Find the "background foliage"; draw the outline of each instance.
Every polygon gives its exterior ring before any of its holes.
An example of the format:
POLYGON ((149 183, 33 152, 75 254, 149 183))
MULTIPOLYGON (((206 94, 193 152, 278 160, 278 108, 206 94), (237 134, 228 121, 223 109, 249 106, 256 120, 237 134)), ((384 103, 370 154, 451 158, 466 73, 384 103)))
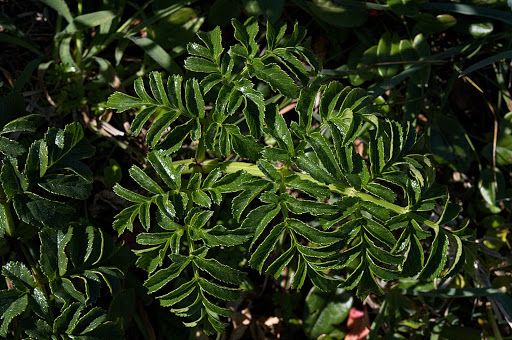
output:
MULTIPOLYGON (((69 1, 47 0, 26 2, 2 1, 1 29, 0 150, 2 154, 0 227, 2 266, 0 335, 10 338, 158 339, 206 337, 205 332, 222 331, 227 339, 278 337, 340 338, 365 334, 362 318, 367 317, 371 336, 452 338, 456 336, 505 338, 510 335, 512 309, 509 242, 512 150, 510 2, 502 1, 286 1, 69 1), (369 197, 400 203, 398 207, 428 212, 394 218, 367 202, 369 197), (344 182, 368 195, 335 201, 332 182, 344 182), (353 246, 350 259, 331 261, 333 244, 341 240, 353 246), (357 237, 328 229, 346 218, 360 224, 357 237), (221 166, 208 159, 257 161, 260 151, 265 159, 247 167, 221 166), (293 164, 311 176, 306 178, 273 167, 293 164), (460 267, 467 257, 469 266, 456 276, 426 281, 460 267), (338 288, 324 293, 319 288, 333 287, 345 278, 345 288, 358 285, 358 294, 338 288), (442 225, 429 240, 418 224, 442 225), (203 163, 206 174, 192 173, 191 157, 203 163), (428 258, 428 254, 447 249, 445 258, 428 258), (397 231, 386 235, 375 221, 397 231), (314 106, 320 85, 325 84, 321 100, 314 106), (380 144, 378 140, 403 141, 400 145, 380 144), (318 245, 294 243, 293 239, 306 239, 318 245), (361 156, 372 164, 358 168, 361 156), (419 280, 409 278, 422 265, 419 280), (439 185, 447 186, 450 199, 439 189, 439 185), (468 230, 457 232, 469 217, 468 230), (384 285, 380 279, 395 280, 393 285, 384 285), (332 207, 344 214, 334 217, 332 207), (369 294, 384 289, 387 295, 369 294), (416 155, 430 152, 431 158, 416 155)), ((334 191, 343 194, 344 187, 338 185, 334 191)))

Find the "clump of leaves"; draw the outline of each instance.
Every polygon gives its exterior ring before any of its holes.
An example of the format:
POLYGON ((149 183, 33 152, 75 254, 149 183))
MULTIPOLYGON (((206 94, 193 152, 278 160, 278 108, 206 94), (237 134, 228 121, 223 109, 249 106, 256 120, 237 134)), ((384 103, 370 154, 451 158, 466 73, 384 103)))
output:
POLYGON ((152 121, 145 137, 152 150, 147 156, 152 172, 133 165, 129 175, 147 194, 141 194, 116 184, 114 192, 134 204, 117 214, 114 226, 119 234, 132 229, 137 218, 145 231, 137 236, 137 265, 150 273, 145 285, 151 293, 158 292, 159 303, 185 319, 185 326, 201 325, 207 333, 222 332, 226 324, 220 319, 232 314, 218 300, 236 300, 247 277, 243 270, 218 262, 213 249, 244 245, 250 267, 278 278, 286 267, 293 275, 292 288, 301 289, 307 277, 319 290, 356 289, 361 299, 372 293, 383 294, 387 283, 400 278, 414 277, 427 281, 457 273, 466 261, 468 240, 467 223, 455 229, 460 207, 450 202, 446 189, 435 183, 435 169, 414 129, 382 117, 373 104, 373 98, 362 89, 347 87, 336 81, 320 85, 313 80, 322 65, 309 47, 305 30, 297 25, 288 33, 286 25, 266 25, 266 47, 258 45, 260 27, 253 17, 243 23, 233 20, 237 45, 224 49, 220 29, 198 34, 201 43, 189 43, 185 67, 190 71, 207 74, 202 80, 172 75, 168 80, 155 71, 149 75, 150 96, 141 78, 135 82, 136 97, 117 92, 108 99, 108 107, 121 111, 138 108, 130 128, 135 136, 140 134, 144 125, 152 121), (228 228, 218 223, 214 206, 230 200, 236 226, 228 228), (370 133, 370 143, 360 155, 354 148, 353 141, 362 133, 370 133), (194 158, 177 160, 184 142, 197 150, 194 158), (295 114, 282 115, 279 109, 293 102, 295 114), (270 87, 270 95, 265 95, 260 89, 270 87), (208 111, 206 98, 214 98, 208 111), (233 155, 237 161, 225 160, 233 155))
MULTIPOLYGON (((27 147, 22 143, 4 136, 0 137, 0 151, 3 155, 3 162, 0 174, 1 187, 0 194, 0 237, 7 240, 1 253, 9 253, 11 261, 2 266, 2 273, 8 289, 0 290, 0 337, 17 338, 21 335, 36 339, 86 338, 91 339, 119 339, 123 337, 122 325, 117 320, 108 320, 106 312, 94 306, 104 285, 112 292, 120 288, 123 272, 111 264, 110 259, 121 249, 95 227, 71 222, 76 211, 72 199, 76 201, 86 199, 91 191, 92 171, 80 161, 93 155, 96 149, 85 139, 81 124, 73 123, 63 129, 49 128, 42 138, 34 141, 27 147), (38 239, 39 249, 33 246, 34 239, 38 239), (16 317, 18 322, 12 323, 16 317)), ((21 132, 35 132, 43 117, 36 115, 27 115, 9 122, 2 127, 0 134, 14 136, 21 132)))

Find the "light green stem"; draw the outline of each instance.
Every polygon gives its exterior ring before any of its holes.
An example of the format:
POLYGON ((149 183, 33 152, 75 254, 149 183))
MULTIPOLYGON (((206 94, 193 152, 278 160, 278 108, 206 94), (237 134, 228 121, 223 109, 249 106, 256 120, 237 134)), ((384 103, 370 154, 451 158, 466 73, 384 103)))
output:
MULTIPOLYGON (((413 212, 410 212, 407 207, 402 207, 363 192, 361 192, 352 187, 339 183, 335 183, 328 186, 332 192, 346 196, 358 197, 365 201, 369 201, 396 213, 399 214, 409 213, 416 221, 433 229, 437 232, 439 228, 438 224, 427 219, 413 212)), ((240 162, 221 162, 217 159, 210 159, 202 162, 201 169, 203 173, 208 173, 214 169, 219 168, 224 172, 229 173, 233 173, 240 170, 244 170, 251 175, 259 177, 266 177, 255 164, 240 162)), ((183 173, 192 173, 193 169, 196 164, 195 159, 187 159, 173 162, 173 165, 188 164, 183 173)), ((309 175, 301 173, 297 173, 297 175, 304 179, 317 183, 322 184, 314 179, 309 175)), ((276 168, 279 171, 293 171, 276 168)))

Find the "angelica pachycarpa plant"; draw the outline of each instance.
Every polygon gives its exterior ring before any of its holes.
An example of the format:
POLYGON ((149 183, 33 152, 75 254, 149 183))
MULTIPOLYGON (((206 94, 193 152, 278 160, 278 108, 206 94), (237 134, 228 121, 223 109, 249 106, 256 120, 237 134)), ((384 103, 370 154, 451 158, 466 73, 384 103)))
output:
POLYGON ((156 71, 149 75, 149 95, 142 78, 135 81, 136 98, 119 92, 109 97, 108 106, 119 111, 137 109, 130 130, 136 136, 151 122, 144 139, 153 150, 147 156, 149 165, 145 170, 135 165, 129 169, 130 176, 143 190, 130 190, 116 184, 114 192, 134 204, 117 214, 113 227, 121 234, 127 229, 132 231, 137 218, 145 231, 137 235, 137 265, 150 273, 144 285, 166 307, 183 318, 186 326, 201 325, 207 333, 221 332, 227 324, 221 320, 232 313, 220 300, 235 300, 240 296, 241 288, 247 278, 243 268, 225 265, 215 258, 215 248, 243 245, 250 267, 278 278, 286 267, 293 273, 292 288, 300 289, 307 278, 321 290, 357 288, 357 295, 362 298, 373 292, 384 293, 383 283, 406 277, 427 281, 457 273, 465 263, 469 233, 463 225, 458 228, 452 223, 458 216, 460 206, 450 203, 446 189, 435 183, 435 168, 418 141, 415 129, 383 117, 373 105, 373 99, 364 89, 345 87, 339 81, 317 84, 321 63, 309 47, 305 30, 296 24, 290 33, 285 25, 266 25, 266 45, 258 44, 260 28, 254 17, 243 23, 233 20, 234 36, 238 43, 228 49, 223 47, 220 28, 198 34, 201 43, 189 43, 185 66, 190 72, 208 74, 200 79, 172 75, 166 80, 156 71), (231 203, 231 214, 238 224, 228 227, 219 225, 215 206, 231 203), (366 151, 361 156, 353 147, 354 140, 363 133, 370 134, 366 151), (295 102, 295 113, 280 114, 280 108, 295 102), (191 147, 196 150, 193 158, 186 157, 191 147), (439 212, 436 219, 430 219, 433 211, 439 212))

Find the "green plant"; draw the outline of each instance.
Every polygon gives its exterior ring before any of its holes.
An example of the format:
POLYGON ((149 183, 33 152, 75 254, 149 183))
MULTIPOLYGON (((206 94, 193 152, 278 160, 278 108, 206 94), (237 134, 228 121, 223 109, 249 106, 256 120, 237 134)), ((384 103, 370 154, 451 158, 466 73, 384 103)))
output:
POLYGON ((0 235, 2 243, 2 255, 7 255, 9 261, 1 267, 8 289, 0 290, 0 336, 5 337, 9 334, 16 338, 22 335, 35 339, 57 339, 79 337, 91 339, 118 339, 123 337, 122 326, 118 320, 107 320, 107 313, 95 304, 100 296, 100 290, 105 284, 111 293, 120 288, 123 272, 109 261, 120 249, 121 245, 116 245, 98 229, 72 218, 76 212, 77 204, 88 197, 91 190, 92 174, 89 168, 81 161, 93 155, 95 149, 84 137, 80 123, 68 124, 65 129, 49 128, 41 139, 32 138, 44 118, 39 115, 31 114, 13 120, 3 125, 0 134, 4 135, 29 131, 33 134, 17 141, 4 136, 0 136, 0 152, 4 155, 0 176, 1 185, 0 206, 0 235), (17 316, 18 322, 14 323, 11 334, 9 327, 17 316))
POLYGON ((446 189, 435 183, 435 168, 411 124, 402 125, 382 116, 365 90, 347 87, 336 81, 318 85, 315 76, 321 68, 319 60, 309 48, 305 30, 297 25, 287 34, 286 25, 266 24, 266 48, 259 46, 260 29, 256 20, 252 17, 243 23, 233 19, 234 35, 238 43, 225 52, 219 28, 197 34, 202 43, 189 43, 185 66, 189 71, 209 74, 200 80, 173 75, 167 81, 156 71, 149 75, 150 97, 141 78, 135 81, 136 98, 119 92, 109 97, 108 106, 121 112, 138 108, 130 130, 138 136, 147 122, 152 122, 144 138, 153 150, 146 156, 150 166, 145 170, 135 166, 130 167, 130 176, 146 194, 116 185, 113 191, 133 204, 116 215, 114 228, 120 234, 140 222, 145 231, 137 235, 137 265, 151 274, 144 284, 152 294, 158 291, 160 304, 185 319, 186 326, 202 325, 206 333, 221 332, 226 325, 219 317, 232 315, 217 300, 236 300, 247 281, 242 264, 218 262, 219 252, 226 247, 234 247, 249 257, 248 266, 278 278, 286 267, 293 289, 302 288, 307 277, 319 289, 329 291, 339 286, 349 290, 357 287, 357 296, 364 298, 371 293, 382 294, 387 288, 385 282, 410 277, 425 281, 456 274, 466 262, 472 264, 471 232, 466 229, 467 222, 457 223, 460 206, 450 202, 446 189), (369 144, 357 153, 352 143, 361 135, 368 135, 369 144), (218 219, 222 214, 219 208, 230 204, 234 221, 218 219), (281 114, 280 109, 294 102, 294 113, 281 114), (190 148, 195 150, 194 158, 186 158, 190 148), (206 102, 214 103, 211 110, 206 109, 206 102))

